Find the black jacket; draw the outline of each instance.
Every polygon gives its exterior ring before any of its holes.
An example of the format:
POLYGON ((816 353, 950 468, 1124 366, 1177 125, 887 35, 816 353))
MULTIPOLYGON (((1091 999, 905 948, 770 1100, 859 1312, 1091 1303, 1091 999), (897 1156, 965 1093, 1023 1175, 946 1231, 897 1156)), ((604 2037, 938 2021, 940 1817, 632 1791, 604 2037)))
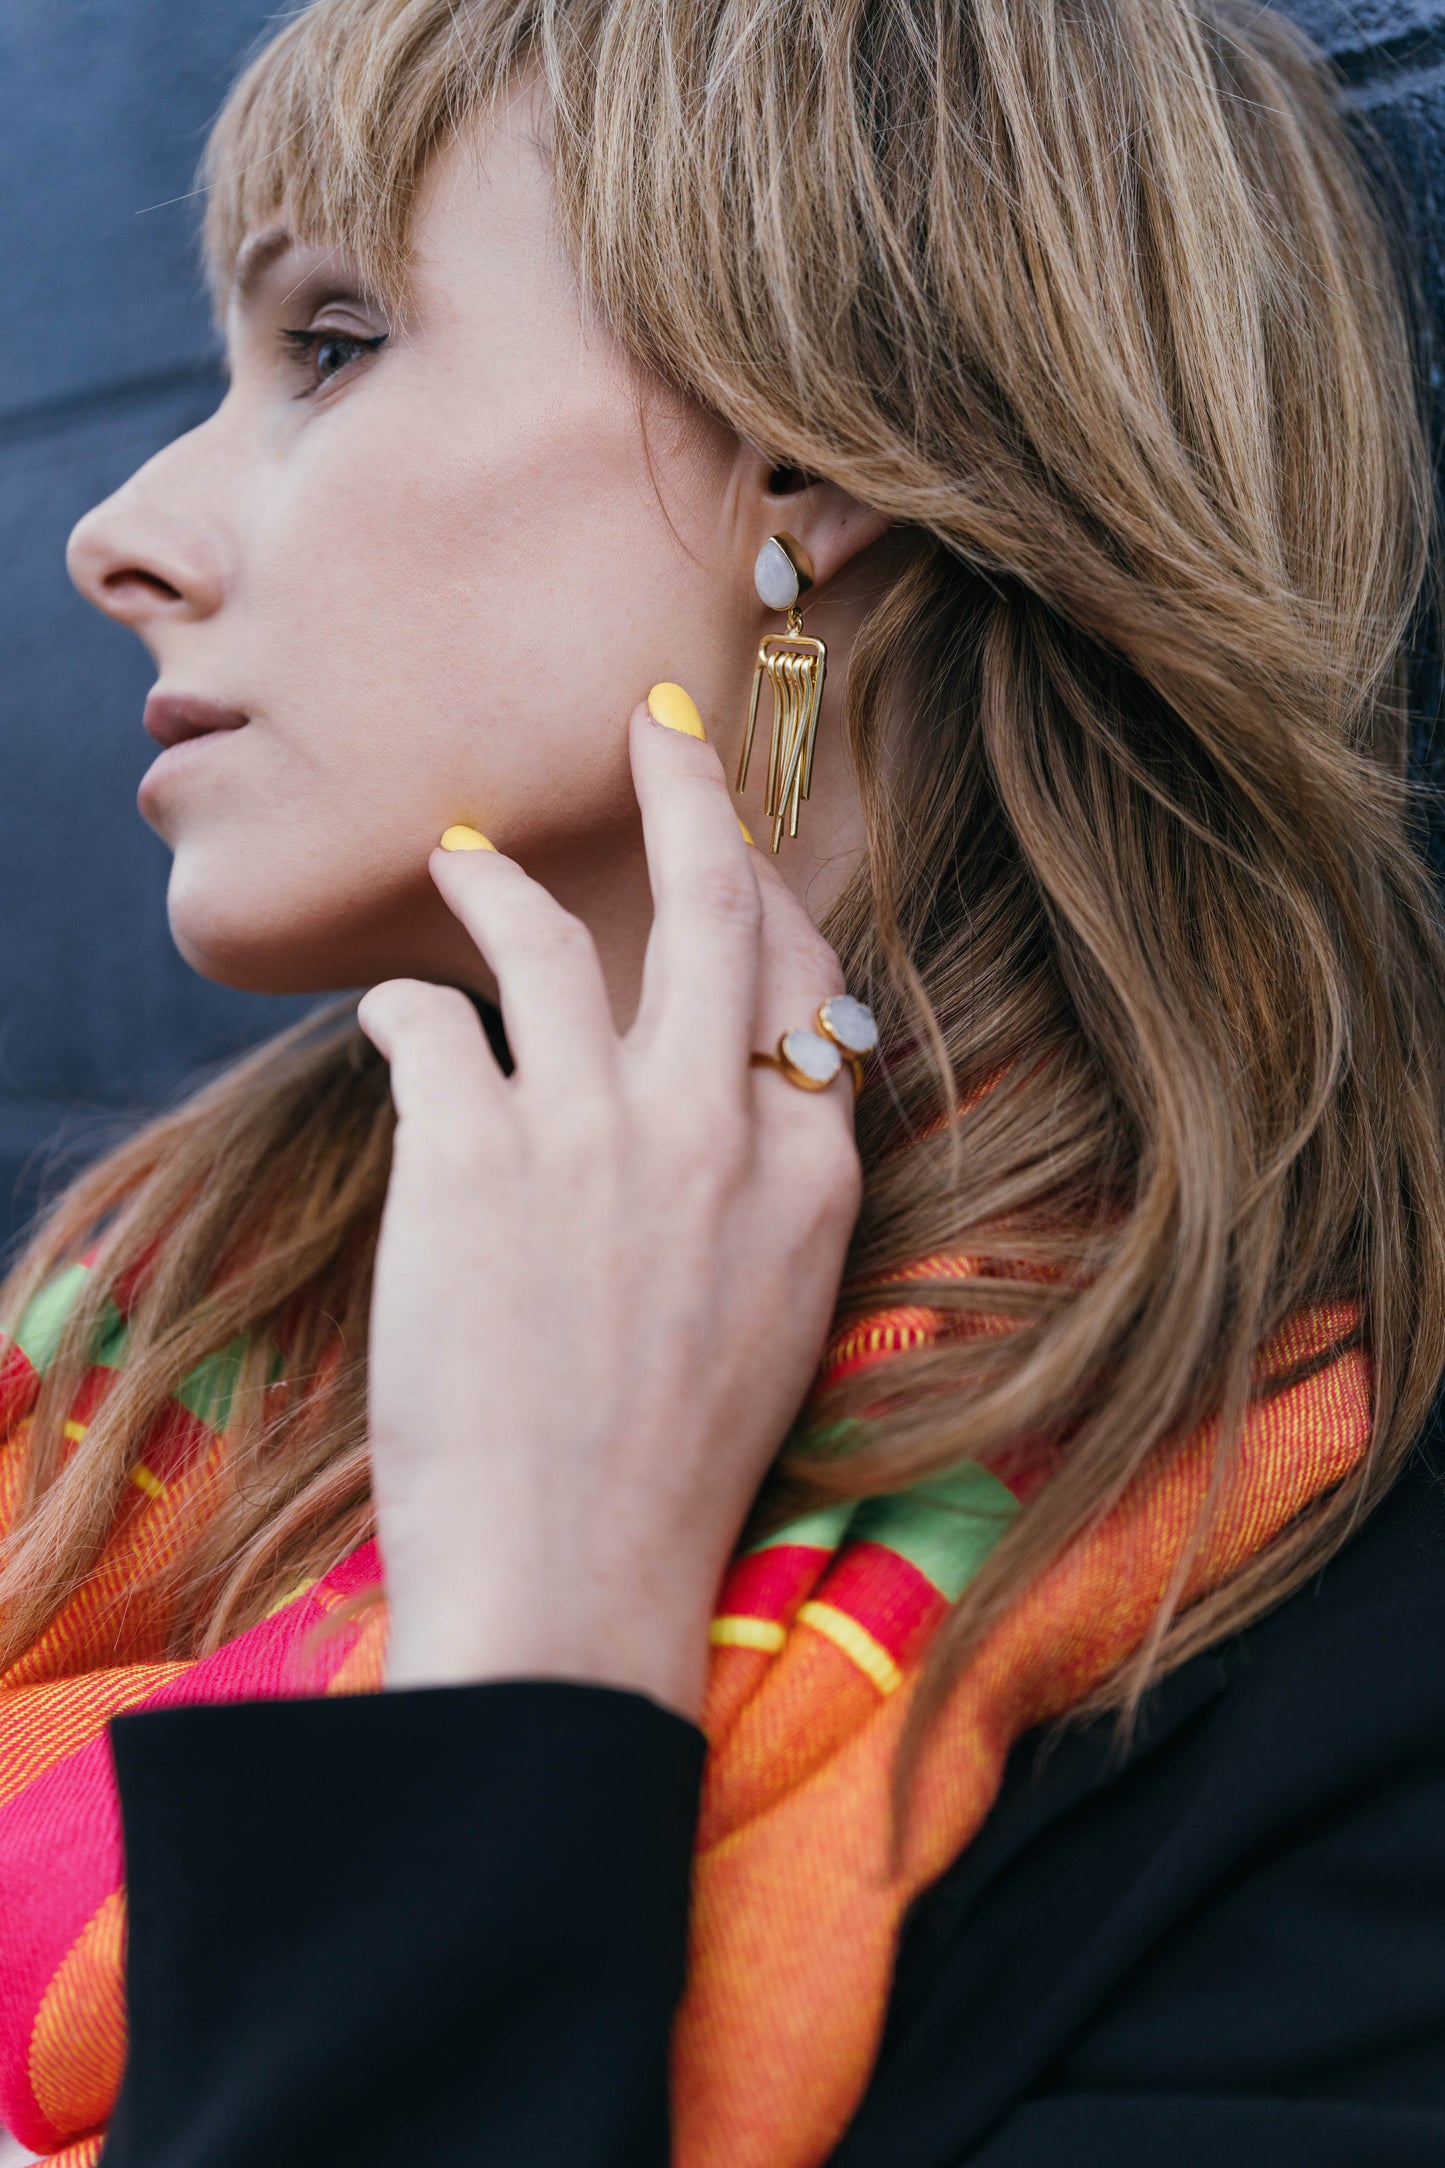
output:
MULTIPOLYGON (((1421 1453, 1379 1511, 1315 1583, 1234 1641, 1177 1671, 1156 1693, 1126 1758, 1106 1723, 1020 1744, 981 1836, 909 1915, 877 2072, 832 2168, 1442 2168, 1445 2163, 1445 1486, 1421 1453)), ((683 1974, 688 1874, 703 1741, 692 1727, 640 1697, 594 1687, 522 1682, 338 1700, 183 1710, 122 1718, 113 1727, 131 1886, 131 2062, 102 2168, 663 2168, 668 2156, 665 2045, 683 1974)))

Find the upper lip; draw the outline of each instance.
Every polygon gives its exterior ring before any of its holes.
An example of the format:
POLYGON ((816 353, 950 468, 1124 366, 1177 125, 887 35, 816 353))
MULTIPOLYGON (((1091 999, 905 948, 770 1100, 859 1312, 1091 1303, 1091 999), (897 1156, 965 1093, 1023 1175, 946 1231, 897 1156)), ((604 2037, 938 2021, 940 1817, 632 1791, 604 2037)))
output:
POLYGON ((194 695, 153 690, 146 700, 143 721, 146 732, 161 745, 168 747, 194 737, 241 728, 249 719, 244 713, 194 695))

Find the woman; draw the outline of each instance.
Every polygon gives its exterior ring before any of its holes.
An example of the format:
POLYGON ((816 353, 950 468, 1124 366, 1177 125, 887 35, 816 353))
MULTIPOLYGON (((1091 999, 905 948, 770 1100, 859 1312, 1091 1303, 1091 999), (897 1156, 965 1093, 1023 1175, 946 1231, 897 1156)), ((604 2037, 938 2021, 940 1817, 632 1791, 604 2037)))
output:
POLYGON ((174 937, 200 971, 251 988, 372 988, 159 1121, 61 1198, 7 1287, 0 2109, 22 2139, 70 2164, 461 2162, 812 2164, 1436 2160, 1444 2131, 1441 1686, 1417 1652, 1445 1622, 1445 1511, 1417 1443, 1445 1357, 1441 952, 1402 797, 1403 643, 1425 576, 1429 487, 1399 296, 1322 68, 1268 12, 1189 0, 778 5, 774 0, 322 0, 288 24, 232 94, 209 149, 209 253, 233 370, 225 403, 76 529, 73 575, 157 660, 142 810, 171 846, 174 937))

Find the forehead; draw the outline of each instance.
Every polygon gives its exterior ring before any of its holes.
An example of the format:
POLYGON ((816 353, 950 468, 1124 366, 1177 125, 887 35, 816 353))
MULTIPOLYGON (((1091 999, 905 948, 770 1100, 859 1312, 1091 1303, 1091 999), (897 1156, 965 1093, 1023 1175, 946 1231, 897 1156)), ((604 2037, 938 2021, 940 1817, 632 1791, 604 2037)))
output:
POLYGON ((473 126, 431 156, 418 179, 409 231, 411 277, 418 286, 439 275, 455 278, 492 260, 506 262, 518 276, 555 271, 565 259, 556 226, 550 170, 541 141, 522 115, 508 108, 489 122, 473 126))
POLYGON ((316 61, 307 27, 318 24, 325 9, 314 5, 261 58, 232 94, 209 138, 201 172, 205 192, 204 257, 214 310, 223 318, 236 292, 244 257, 282 226, 311 248, 327 240, 340 249, 393 314, 401 313, 422 196, 434 189, 437 172, 467 157, 493 164, 492 148, 510 144, 514 159, 524 150, 551 170, 553 105, 541 69, 523 53, 478 55, 459 81, 424 65, 367 78, 365 96, 355 80, 320 82, 315 66, 284 66, 288 48, 299 41, 300 59, 316 61))
POLYGON ((434 149, 512 96, 545 68, 533 6, 481 4, 481 0, 309 0, 305 6, 280 11, 283 21, 233 86, 208 137, 201 173, 206 196, 205 251, 212 290, 220 302, 229 294, 239 245, 282 207, 296 231, 308 236, 330 235, 371 272, 378 292, 393 298, 404 266, 405 232, 418 177, 434 149))
POLYGON ((243 233, 228 274, 218 281, 217 302, 223 312, 249 307, 325 270, 383 301, 400 317, 424 293, 480 280, 490 285, 489 269, 522 280, 573 276, 554 218, 549 152, 531 98, 520 96, 457 132, 425 160, 412 189, 396 265, 376 260, 362 235, 343 231, 333 236, 318 233, 303 209, 282 205, 243 233))

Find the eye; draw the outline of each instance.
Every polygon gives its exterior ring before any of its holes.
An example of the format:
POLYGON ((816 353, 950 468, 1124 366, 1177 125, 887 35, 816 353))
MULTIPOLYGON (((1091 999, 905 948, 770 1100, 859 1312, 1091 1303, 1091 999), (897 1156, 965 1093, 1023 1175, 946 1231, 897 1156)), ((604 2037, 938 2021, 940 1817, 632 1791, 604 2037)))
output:
POLYGON ((332 328, 284 329, 281 336, 288 353, 309 380, 301 396, 306 396, 322 387, 364 356, 378 351, 386 341, 387 333, 367 337, 332 328))

